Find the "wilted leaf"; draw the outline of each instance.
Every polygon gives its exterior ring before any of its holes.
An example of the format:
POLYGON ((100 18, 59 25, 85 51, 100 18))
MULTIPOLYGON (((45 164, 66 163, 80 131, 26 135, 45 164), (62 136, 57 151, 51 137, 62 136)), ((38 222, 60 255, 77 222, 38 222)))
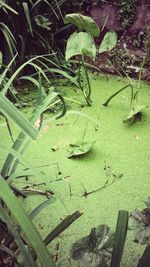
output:
POLYGON ((145 245, 150 245, 150 210, 149 208, 145 208, 145 209, 141 211, 137 210, 134 210, 134 211, 130 213, 129 222, 128 228, 131 230, 134 230, 134 241, 140 244, 145 245))
POLYGON ((80 140, 75 143, 73 144, 70 144, 68 150, 69 154, 68 158, 77 157, 77 156, 81 156, 89 152, 92 148, 96 141, 90 141, 92 142, 80 140))
POLYGON ((35 19, 36 24, 40 27, 43 28, 48 29, 46 30, 50 30, 52 28, 49 26, 53 23, 48 20, 48 19, 41 15, 37 15, 35 19))
POLYGON ((72 246, 70 253, 71 258, 74 260, 79 262, 81 267, 82 266, 94 266, 105 267, 109 266, 105 263, 111 258, 113 244, 114 242, 114 233, 107 225, 103 224, 104 225, 99 225, 96 229, 95 227, 91 228, 91 233, 87 236, 83 237, 75 242, 72 246))
POLYGON ((68 60, 72 57, 76 55, 85 55, 90 57, 94 57, 95 59, 96 53, 96 49, 95 45, 94 40, 90 33, 82 32, 76 32, 72 34, 71 34, 67 42, 66 53, 65 58, 66 56, 66 60, 68 60))
POLYGON ((80 31, 85 31, 89 33, 95 37, 98 37, 100 33, 100 30, 97 24, 96 23, 91 17, 76 13, 71 13, 73 14, 69 14, 65 16, 64 21, 65 24, 69 24, 69 23, 74 25, 77 26, 80 31))
POLYGON ((117 37, 116 33, 112 31, 113 32, 107 32, 104 37, 100 45, 99 49, 99 53, 108 52, 112 50, 116 44, 117 42, 117 37))
POLYGON ((136 105, 132 107, 127 117, 123 122, 126 123, 133 123, 137 121, 141 121, 142 119, 142 113, 141 111, 145 108, 149 106, 146 105, 136 105))

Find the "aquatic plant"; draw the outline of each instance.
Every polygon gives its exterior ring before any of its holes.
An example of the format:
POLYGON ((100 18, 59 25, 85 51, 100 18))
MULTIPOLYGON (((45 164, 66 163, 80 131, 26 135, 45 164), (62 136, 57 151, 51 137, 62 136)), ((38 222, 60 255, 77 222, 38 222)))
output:
MULTIPOLYGON (((71 34, 67 42, 66 50, 65 55, 66 60, 68 60, 74 56, 81 56, 78 61, 79 68, 78 69, 77 73, 77 77, 80 89, 81 89, 84 95, 87 105, 91 106, 92 102, 91 97, 91 87, 90 80, 86 66, 85 61, 85 56, 95 59, 97 50, 96 51, 96 46, 94 41, 94 37, 98 37, 100 33, 100 30, 98 26, 92 18, 81 14, 75 13, 71 13, 73 14, 67 14, 64 19, 64 23, 67 24, 71 24, 75 25, 78 29, 78 30, 71 34)), ((110 51, 115 45, 117 41, 117 37, 115 33, 116 32, 107 32, 103 39, 101 44, 100 45, 98 52, 101 53, 108 51, 110 51)))
POLYGON ((71 258, 77 261, 82 265, 80 266, 99 267, 119 267, 120 265, 121 260, 125 243, 126 236, 127 232, 128 220, 128 212, 126 211, 121 210, 118 212, 118 216, 115 234, 107 225, 100 225, 96 227, 91 228, 91 233, 87 236, 82 238, 73 244, 70 252, 71 256, 71 258))
POLYGON ((0 229, 1 235, 0 239, 1 243, 0 248, 0 262, 4 267, 4 263, 9 257, 9 261, 16 266, 22 266, 35 267, 38 259, 42 267, 52 267, 56 266, 48 251, 47 246, 50 242, 67 228, 71 224, 83 214, 78 211, 68 216, 42 240, 41 236, 32 221, 41 211, 56 200, 53 190, 44 191, 28 189, 26 188, 22 189, 18 188, 14 185, 14 181, 19 178, 23 177, 27 179, 31 176, 36 176, 41 177, 44 179, 48 177, 43 172, 37 170, 32 164, 23 158, 23 155, 29 146, 32 140, 36 140, 43 123, 43 113, 45 110, 53 100, 58 98, 63 104, 63 111, 59 115, 55 117, 57 119, 65 114, 66 110, 63 98, 60 94, 51 90, 46 93, 43 88, 40 77, 36 84, 39 90, 39 104, 29 120, 10 102, 6 96, 11 87, 12 82, 21 70, 27 65, 33 64, 34 67, 38 69, 39 73, 49 82, 46 75, 39 66, 32 62, 41 56, 30 59, 16 70, 6 83, 3 82, 13 62, 14 57, 0 76, 0 85, 2 88, 0 94, 0 110, 1 114, 6 120, 9 132, 13 143, 12 147, 8 147, 2 141, 0 145, 2 149, 6 150, 8 154, 0 172, 0 229), (45 200, 39 205, 29 214, 25 211, 17 197, 18 196, 26 197, 29 192, 45 195, 48 199, 45 200), (14 140, 9 122, 9 120, 13 121, 21 131, 16 140, 14 140), (18 171, 17 168, 20 163, 24 169, 18 171), (37 120, 38 122, 38 126, 36 126, 37 120))
POLYGON ((139 69, 139 75, 137 83, 136 81, 135 81, 131 78, 129 76, 121 67, 121 69, 125 75, 128 79, 129 80, 129 84, 128 84, 111 95, 103 104, 104 106, 108 106, 109 102, 116 96, 128 88, 130 88, 131 92, 130 111, 126 119, 123 120, 123 122, 131 124, 137 121, 141 121, 143 117, 142 110, 147 107, 147 105, 139 104, 139 93, 141 85, 141 81, 143 69, 147 59, 149 53, 150 45, 149 36, 150 36, 149 32, 149 28, 147 28, 147 40, 145 44, 145 53, 143 58, 142 63, 139 69))

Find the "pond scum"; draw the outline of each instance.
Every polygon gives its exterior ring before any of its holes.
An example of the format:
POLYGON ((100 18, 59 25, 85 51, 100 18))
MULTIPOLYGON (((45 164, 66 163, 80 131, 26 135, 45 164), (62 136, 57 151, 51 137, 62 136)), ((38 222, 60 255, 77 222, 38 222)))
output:
POLYGON ((149 57, 149 30, 146 26, 143 57, 138 70, 138 80, 133 80, 127 72, 120 66, 119 76, 99 75, 97 66, 93 65, 97 55, 105 54, 108 58, 111 51, 117 45, 117 34, 112 30, 105 32, 108 18, 106 17, 101 30, 92 18, 82 14, 82 2, 78 5, 80 12, 76 13, 66 12, 63 8, 67 1, 40 1, 8 2, 0 0, 0 9, 1 13, 0 28, 2 43, 0 47, 0 65, 1 69, 0 80, 0 168, 0 267, 53 267, 57 266, 108 267, 148 267, 150 260, 150 208, 149 185, 150 137, 149 84, 142 83, 142 73, 149 57), (62 44, 55 49, 59 33, 67 31, 64 42, 65 49, 62 44), (95 37, 99 38, 100 44, 95 43, 95 37))

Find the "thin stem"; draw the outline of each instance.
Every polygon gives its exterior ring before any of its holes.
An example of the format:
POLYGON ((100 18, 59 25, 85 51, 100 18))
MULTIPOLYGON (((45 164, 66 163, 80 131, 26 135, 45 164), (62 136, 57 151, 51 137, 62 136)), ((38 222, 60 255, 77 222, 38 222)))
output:
MULTIPOLYGON (((107 106, 112 99, 121 92, 126 89, 126 88, 131 87, 133 91, 133 85, 129 84, 125 86, 117 91, 106 100, 103 104, 105 106, 107 106)), ((133 99, 133 95, 131 95, 131 99, 133 99)))
POLYGON ((83 57, 82 59, 82 65, 84 69, 84 71, 88 85, 88 93, 86 96, 85 88, 84 87, 86 86, 83 86, 83 90, 86 101, 89 107, 90 105, 91 107, 91 102, 92 102, 90 98, 91 94, 91 85, 89 80, 89 76, 85 65, 84 62, 83 57))

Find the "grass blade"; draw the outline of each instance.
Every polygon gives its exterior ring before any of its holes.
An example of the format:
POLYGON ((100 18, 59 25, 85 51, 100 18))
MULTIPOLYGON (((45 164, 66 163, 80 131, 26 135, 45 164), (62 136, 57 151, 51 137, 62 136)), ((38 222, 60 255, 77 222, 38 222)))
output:
POLYGON ((65 230, 76 220, 81 216, 82 216, 82 213, 78 211, 74 212, 73 214, 69 215, 56 226, 53 230, 44 240, 45 245, 47 245, 55 238, 65 230))
POLYGON ((12 8, 7 4, 5 2, 1 0, 0 1, 0 5, 4 7, 15 14, 18 15, 18 12, 12 8))
MULTIPOLYGON (((21 260, 24 265, 22 266, 25 266, 24 262, 25 264, 26 262, 26 266, 33 267, 35 267, 34 261, 30 252, 26 245, 23 243, 22 239, 19 234, 16 227, 13 225, 10 218, 6 212, 6 210, 0 206, 0 216, 1 220, 7 224, 8 229, 11 233, 14 239, 14 240, 18 247, 20 251, 23 256, 23 259, 21 260)), ((18 261, 17 258, 20 258, 16 256, 16 253, 15 256, 11 255, 17 261, 18 261)))
POLYGON ((17 109, 7 98, 0 93, 0 110, 4 116, 8 117, 7 118, 12 120, 22 131, 32 139, 35 140, 37 138, 38 132, 33 126, 31 122, 19 111, 17 109))
POLYGON ((55 265, 50 257, 50 256, 47 249, 44 244, 38 232, 33 223, 21 205, 17 198, 13 193, 9 187, 6 181, 0 175, 0 188, 1 188, 0 192, 0 196, 4 202, 7 206, 11 213, 15 218, 22 230, 26 236, 29 242, 29 244, 31 244, 35 251, 41 263, 41 267, 54 267, 55 265))
POLYGON ((31 215, 29 215, 32 220, 41 212, 41 210, 45 208, 57 200, 53 197, 43 202, 33 210, 30 214, 31 215))
POLYGON ((30 17, 30 13, 29 8, 27 2, 24 2, 22 3, 23 7, 27 22, 28 22, 30 32, 33 38, 33 33, 31 21, 30 17))
POLYGON ((113 249, 111 262, 110 267, 119 267, 120 265, 121 260, 123 252, 125 241, 126 236, 127 232, 128 222, 128 212, 123 210, 120 210, 118 213, 117 225, 116 227, 115 238, 114 245, 113 249))

